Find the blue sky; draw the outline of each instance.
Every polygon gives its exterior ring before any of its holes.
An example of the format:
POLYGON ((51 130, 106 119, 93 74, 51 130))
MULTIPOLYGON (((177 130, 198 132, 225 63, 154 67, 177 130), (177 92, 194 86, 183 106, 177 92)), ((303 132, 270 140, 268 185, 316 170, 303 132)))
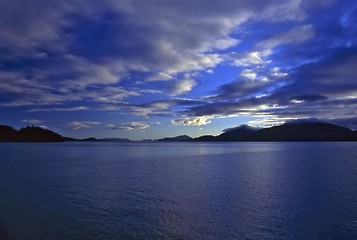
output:
POLYGON ((79 137, 124 137, 133 139, 156 138, 186 134, 193 136, 209 134, 219 134, 223 129, 243 124, 259 127, 266 127, 283 123, 290 120, 314 118, 357 129, 357 2, 352 0, 284 0, 250 1, 236 0, 106 0, 98 1, 84 0, 70 1, 46 0, 30 1, 18 0, 0 1, 0 123, 19 127, 29 125, 45 126, 66 136, 79 137))

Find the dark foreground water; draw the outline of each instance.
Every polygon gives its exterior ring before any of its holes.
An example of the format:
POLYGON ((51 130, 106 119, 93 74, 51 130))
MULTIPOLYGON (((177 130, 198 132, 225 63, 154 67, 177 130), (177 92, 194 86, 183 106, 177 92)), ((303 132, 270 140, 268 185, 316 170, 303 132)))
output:
POLYGON ((0 144, 0 239, 67 239, 71 240, 84 239, 222 239, 357 239, 357 143, 214 143, 206 144, 170 143, 136 144, 102 143, 77 143, 7 144, 0 144))

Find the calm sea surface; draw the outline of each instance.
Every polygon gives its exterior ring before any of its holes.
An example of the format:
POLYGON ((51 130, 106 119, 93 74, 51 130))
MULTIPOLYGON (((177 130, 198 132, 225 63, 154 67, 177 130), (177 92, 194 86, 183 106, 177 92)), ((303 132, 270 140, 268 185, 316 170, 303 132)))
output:
POLYGON ((180 239, 184 240, 197 239, 316 239, 357 240, 357 143, 162 143, 140 144, 102 143, 1 143, 0 148, 0 239, 32 239, 74 239, 180 239))

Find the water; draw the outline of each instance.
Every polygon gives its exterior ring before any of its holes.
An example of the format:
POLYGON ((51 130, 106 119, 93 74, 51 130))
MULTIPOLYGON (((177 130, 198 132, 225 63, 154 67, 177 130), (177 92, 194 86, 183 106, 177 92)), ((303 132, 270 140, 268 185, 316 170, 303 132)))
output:
POLYGON ((357 239, 357 143, 163 143, 141 144, 98 143, 1 143, 0 148, 0 239, 70 239, 254 239, 357 239))

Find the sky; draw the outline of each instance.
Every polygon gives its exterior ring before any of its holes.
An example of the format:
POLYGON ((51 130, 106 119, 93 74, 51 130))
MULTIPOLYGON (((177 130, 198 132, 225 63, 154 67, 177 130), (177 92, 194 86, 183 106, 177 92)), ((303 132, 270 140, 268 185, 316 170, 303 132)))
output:
POLYGON ((64 0, 0 0, 0 123, 18 128, 29 125, 46 127, 65 136, 83 138, 92 136, 102 138, 122 137, 135 140, 188 134, 193 137, 208 134, 217 135, 227 128, 245 124, 256 127, 267 127, 298 119, 317 119, 357 129, 357 1, 353 0, 127 0, 78 0, 74 1, 64 0))

